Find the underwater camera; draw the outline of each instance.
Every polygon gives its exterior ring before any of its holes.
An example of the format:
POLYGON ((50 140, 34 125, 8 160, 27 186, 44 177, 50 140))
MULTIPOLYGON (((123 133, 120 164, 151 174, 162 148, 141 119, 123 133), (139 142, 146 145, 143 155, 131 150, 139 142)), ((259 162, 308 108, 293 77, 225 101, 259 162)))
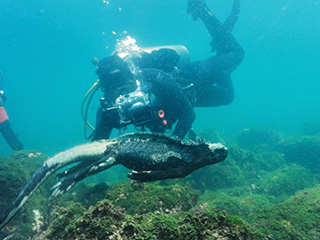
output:
POLYGON ((137 89, 136 91, 128 94, 122 95, 117 98, 115 102, 115 107, 118 107, 118 109, 120 120, 120 124, 124 124, 127 125, 132 123, 136 126, 142 125, 150 121, 154 118, 154 114, 151 105, 150 101, 147 94, 137 89))

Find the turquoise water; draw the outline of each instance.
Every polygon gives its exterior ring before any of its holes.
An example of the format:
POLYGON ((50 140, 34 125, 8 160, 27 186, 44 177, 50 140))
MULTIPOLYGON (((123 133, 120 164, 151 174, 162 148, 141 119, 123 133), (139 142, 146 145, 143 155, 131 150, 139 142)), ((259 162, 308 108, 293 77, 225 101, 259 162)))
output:
MULTIPOLYGON (((195 22, 186 15, 186 1, 140 0, 135 1, 113 0, 107 2, 95 0, 62 0, 48 1, 0 0, 0 67, 5 77, 4 88, 8 99, 5 105, 14 131, 17 132, 26 149, 34 149, 50 155, 80 143, 86 142, 83 132, 83 124, 80 114, 80 107, 84 94, 96 80, 95 67, 90 63, 93 57, 104 58, 113 51, 117 40, 124 36, 130 36, 136 39, 139 46, 146 47, 161 45, 183 44, 188 48, 192 60, 200 60, 210 55, 209 35, 201 22, 195 22)), ((216 128, 222 135, 237 132, 244 128, 261 127, 295 135, 302 134, 303 122, 320 118, 320 93, 320 73, 319 69, 320 57, 320 0, 255 0, 257 1, 242 1, 240 17, 234 31, 235 36, 245 49, 245 59, 232 75, 236 94, 234 102, 227 106, 197 109, 197 118, 194 125, 196 132, 208 127, 216 128)), ((228 15, 232 4, 231 0, 214 0, 207 3, 221 21, 228 15)), ((10 155, 11 150, 0 136, 0 156, 10 155)), ((94 118, 99 103, 96 98, 89 113, 94 118)))

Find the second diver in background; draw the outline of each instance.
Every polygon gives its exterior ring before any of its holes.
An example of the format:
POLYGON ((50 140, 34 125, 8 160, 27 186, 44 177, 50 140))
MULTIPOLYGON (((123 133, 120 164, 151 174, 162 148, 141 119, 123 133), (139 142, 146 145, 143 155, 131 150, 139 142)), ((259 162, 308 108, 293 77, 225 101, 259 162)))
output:
MULTIPOLYGON (((14 150, 21 150, 23 149, 23 145, 18 139, 16 135, 13 131, 11 127, 11 125, 8 116, 4 107, 4 102, 6 101, 6 97, 4 92, 2 89, 2 84, 0 84, 0 131, 6 141, 13 151, 14 150)), ((1 82, 2 80, 2 73, 0 70, 1 78, 1 82)))

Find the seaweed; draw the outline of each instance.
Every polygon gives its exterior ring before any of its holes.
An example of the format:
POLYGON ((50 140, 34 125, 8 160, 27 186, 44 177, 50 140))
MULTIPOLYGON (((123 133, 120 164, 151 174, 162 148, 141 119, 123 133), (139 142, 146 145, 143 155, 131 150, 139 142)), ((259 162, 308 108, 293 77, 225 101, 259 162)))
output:
MULTIPOLYGON (((69 222, 62 230, 60 225, 52 224, 49 229, 40 237, 43 239, 114 239, 137 239, 141 240, 145 239, 152 240, 176 240, 183 239, 187 240, 206 239, 266 239, 265 236, 237 216, 232 216, 223 211, 203 208, 196 208, 187 212, 183 211, 166 214, 165 213, 159 214, 149 213, 141 215, 128 215, 123 208, 113 206, 109 200, 103 200, 93 207, 91 207, 82 214, 82 216, 69 222)), ((64 222, 63 218, 67 215, 65 213, 56 217, 61 221, 64 222)))

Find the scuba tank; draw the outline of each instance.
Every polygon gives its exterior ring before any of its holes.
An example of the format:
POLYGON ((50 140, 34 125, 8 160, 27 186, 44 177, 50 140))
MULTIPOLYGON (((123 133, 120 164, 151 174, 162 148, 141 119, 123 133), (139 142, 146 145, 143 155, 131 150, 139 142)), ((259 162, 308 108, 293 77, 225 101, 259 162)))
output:
POLYGON ((191 61, 190 60, 190 55, 188 50, 185 46, 181 45, 168 45, 166 46, 160 46, 150 47, 142 48, 142 51, 147 53, 149 54, 153 51, 157 51, 161 49, 170 49, 175 51, 178 55, 180 57, 179 62, 179 63, 183 63, 191 61))
MULTIPOLYGON (((170 49, 175 51, 178 55, 180 57, 179 62, 180 63, 189 62, 190 60, 190 54, 188 50, 185 46, 181 45, 165 45, 163 46, 145 47, 139 48, 140 51, 143 52, 150 54, 154 51, 157 51, 163 49, 170 49)), ((117 54, 119 57, 123 59, 127 57, 127 54, 122 53, 115 50, 115 51, 112 52, 111 55, 117 54)))

